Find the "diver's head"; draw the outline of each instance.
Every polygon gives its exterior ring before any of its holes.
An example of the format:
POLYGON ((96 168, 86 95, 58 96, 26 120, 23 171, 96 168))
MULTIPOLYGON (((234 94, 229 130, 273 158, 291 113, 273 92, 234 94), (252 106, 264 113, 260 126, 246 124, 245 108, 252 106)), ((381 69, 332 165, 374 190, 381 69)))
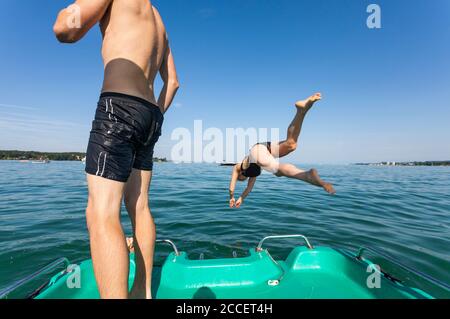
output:
POLYGON ((247 177, 245 176, 241 173, 238 175, 238 180, 243 182, 243 181, 247 180, 247 177))
POLYGON ((238 180, 240 181, 244 181, 248 178, 254 178, 258 177, 261 173, 261 167, 255 163, 252 163, 248 161, 244 160, 239 166, 237 166, 239 174, 238 176, 238 180))

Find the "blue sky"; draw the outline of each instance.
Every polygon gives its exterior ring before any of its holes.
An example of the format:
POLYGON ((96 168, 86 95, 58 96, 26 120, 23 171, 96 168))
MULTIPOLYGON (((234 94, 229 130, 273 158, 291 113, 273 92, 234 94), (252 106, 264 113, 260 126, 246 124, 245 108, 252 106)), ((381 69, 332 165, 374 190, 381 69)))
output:
MULTIPOLYGON (((169 156, 171 147, 170 134, 177 127, 193 128, 194 120, 201 119, 205 127, 231 128, 238 127, 279 128, 283 133, 294 114, 293 102, 316 91, 321 91, 325 99, 307 116, 298 151, 288 159, 295 162, 340 163, 366 161, 441 160, 450 159, 450 18, 450 2, 446 0, 391 0, 387 1, 339 0, 290 0, 214 0, 156 0, 152 2, 160 10, 167 27, 175 57, 181 83, 175 106, 167 113, 163 135, 156 150, 157 156, 169 156), (382 12, 382 29, 368 30, 366 8, 371 3, 380 4, 382 12)), ((31 1, 1 0, 0 5, 1 72, 0 81, 0 149, 55 151, 85 151, 91 123, 102 82, 101 37, 97 26, 80 42, 74 45, 61 45, 54 38, 52 27, 57 12, 71 1, 31 1)))

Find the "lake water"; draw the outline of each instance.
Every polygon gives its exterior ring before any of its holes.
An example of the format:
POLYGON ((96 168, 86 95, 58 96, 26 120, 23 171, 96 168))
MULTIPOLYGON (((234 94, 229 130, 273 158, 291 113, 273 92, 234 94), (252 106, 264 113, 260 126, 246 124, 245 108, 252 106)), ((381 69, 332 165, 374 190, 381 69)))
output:
MULTIPOLYGON (((382 250, 404 263, 450 284, 450 167, 388 167, 350 166, 316 166, 323 178, 335 184, 337 196, 330 196, 320 189, 298 181, 274 177, 265 173, 259 177, 253 192, 239 210, 228 208, 228 188, 230 168, 211 164, 189 164, 157 163, 155 169, 150 196, 152 210, 157 226, 158 237, 172 239, 182 251, 188 251, 190 258, 198 258, 202 254, 207 258, 231 257, 234 251, 240 256, 246 255, 248 249, 255 247, 260 239, 267 235, 300 233, 306 235, 314 245, 336 245, 354 249, 360 246, 371 246, 382 250)), ((0 289, 62 256, 68 257, 72 263, 89 258, 89 244, 84 214, 87 192, 83 164, 79 162, 52 162, 46 165, 0 160, 0 289)), ((449 297, 448 293, 421 281, 374 255, 373 260, 396 275, 424 288, 437 297, 449 297)), ((285 258, 293 246, 301 243, 295 240, 268 241, 267 246, 276 258, 285 258)), ((157 246, 156 264, 161 264, 170 249, 164 246, 157 246)), ((130 225, 123 207, 122 214, 125 230, 130 235, 130 225)), ((241 191, 244 186, 241 182, 236 192, 241 191)))

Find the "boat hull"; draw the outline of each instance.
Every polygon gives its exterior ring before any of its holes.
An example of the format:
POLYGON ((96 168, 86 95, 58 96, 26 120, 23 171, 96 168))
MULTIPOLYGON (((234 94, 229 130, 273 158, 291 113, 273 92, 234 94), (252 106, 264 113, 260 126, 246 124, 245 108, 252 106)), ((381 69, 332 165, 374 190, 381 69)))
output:
MULTIPOLYGON (((367 260, 358 260, 331 248, 318 246, 312 249, 305 247, 296 247, 285 260, 275 261, 267 250, 258 251, 250 250, 249 256, 240 258, 201 260, 190 260, 183 251, 178 255, 171 253, 164 262, 163 267, 154 267, 152 290, 153 295, 158 299, 306 299, 406 299, 431 298, 433 297, 418 289, 408 287, 389 279, 367 260)), ((39 292, 35 299, 94 299, 99 298, 91 260, 80 263, 78 271, 80 287, 75 287, 77 272, 63 273, 54 276, 46 287, 39 292)), ((134 279, 135 266, 134 256, 130 254, 130 271, 129 284, 130 290, 134 279)))

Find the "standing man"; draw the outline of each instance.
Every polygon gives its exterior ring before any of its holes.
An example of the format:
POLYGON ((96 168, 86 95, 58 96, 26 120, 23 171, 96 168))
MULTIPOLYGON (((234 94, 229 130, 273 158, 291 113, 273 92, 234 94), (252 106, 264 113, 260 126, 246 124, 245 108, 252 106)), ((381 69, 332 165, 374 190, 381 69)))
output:
POLYGON ((104 79, 102 91, 91 130, 86 159, 86 169, 89 195, 86 213, 94 271, 101 298, 151 298, 151 279, 155 238, 155 227, 148 204, 148 193, 152 175, 154 147, 161 133, 163 115, 171 104, 179 86, 174 61, 163 22, 158 12, 148 0, 77 0, 74 4, 60 12, 54 26, 55 35, 60 42, 71 43, 79 41, 93 26, 99 23, 103 38, 102 53, 104 64, 104 79), (123 196, 133 229, 133 241, 136 263, 136 273, 132 290, 128 293, 129 258, 126 240, 120 221, 120 211, 123 196), (154 94, 154 81, 159 71, 164 84, 157 101, 154 94))

